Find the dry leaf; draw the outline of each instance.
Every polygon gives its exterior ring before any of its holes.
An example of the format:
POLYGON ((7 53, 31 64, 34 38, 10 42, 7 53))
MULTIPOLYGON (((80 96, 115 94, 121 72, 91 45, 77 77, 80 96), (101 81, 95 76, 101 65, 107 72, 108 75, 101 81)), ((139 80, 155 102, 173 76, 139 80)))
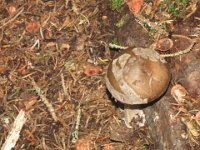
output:
POLYGON ((4 65, 2 64, 0 64, 0 73, 3 73, 5 70, 6 69, 4 65))
POLYGON ((87 37, 85 37, 87 36, 83 34, 82 36, 77 37, 76 42, 76 50, 78 50, 79 51, 84 49, 87 37))
POLYGON ((28 67, 29 66, 24 65, 26 66, 20 66, 20 68, 16 70, 19 72, 19 73, 23 75, 28 74, 28 70, 29 72, 28 67))
POLYGON ((103 150, 114 150, 114 147, 110 144, 108 144, 104 146, 103 150))
POLYGON ((61 50, 65 49, 69 49, 70 47, 70 45, 66 43, 62 43, 60 48, 61 50))
POLYGON ((33 96, 29 99, 24 101, 25 109, 28 110, 37 102, 37 97, 35 96, 33 96))
POLYGON ((136 16, 138 15, 138 11, 139 12, 144 1, 145 0, 129 0, 126 2, 131 12, 136 16))
POLYGON ((85 74, 89 76, 98 74, 102 72, 103 71, 101 66, 93 65, 91 64, 89 65, 85 68, 84 73, 85 74))
POLYGON ((30 21, 26 26, 26 30, 31 33, 35 33, 39 31, 40 27, 40 23, 37 21, 30 21))
POLYGON ((83 139, 79 139, 77 142, 75 146, 76 146, 76 150, 88 150, 92 149, 93 145, 92 146, 92 141, 90 139, 86 138, 81 138, 83 139))
POLYGON ((7 9, 9 15, 11 16, 15 14, 17 10, 16 6, 14 5, 10 5, 7 9))
POLYGON ((68 28, 73 26, 74 24, 74 23, 73 19, 69 16, 66 17, 64 22, 59 30, 60 30, 64 28, 68 28))

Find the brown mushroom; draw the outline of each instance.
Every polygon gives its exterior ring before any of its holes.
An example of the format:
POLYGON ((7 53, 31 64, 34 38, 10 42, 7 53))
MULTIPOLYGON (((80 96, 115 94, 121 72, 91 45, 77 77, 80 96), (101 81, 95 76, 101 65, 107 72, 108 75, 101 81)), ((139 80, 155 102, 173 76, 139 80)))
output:
POLYGON ((108 67, 106 78, 106 84, 107 88, 114 98, 124 104, 125 118, 126 127, 130 127, 130 123, 135 115, 141 113, 141 109, 132 109, 131 107, 135 105, 143 104, 147 104, 147 103, 159 98, 166 90, 168 86, 170 79, 170 74, 166 64, 166 61, 162 58, 160 56, 157 52, 151 49, 147 48, 131 48, 124 50, 115 57, 111 62, 108 67))

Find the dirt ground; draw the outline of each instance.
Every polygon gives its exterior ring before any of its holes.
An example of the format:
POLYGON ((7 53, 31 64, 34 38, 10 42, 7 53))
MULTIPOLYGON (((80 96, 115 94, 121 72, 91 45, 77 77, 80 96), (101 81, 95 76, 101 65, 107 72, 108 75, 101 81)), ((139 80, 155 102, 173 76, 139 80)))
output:
MULTIPOLYGON (((12 125, 21 109, 25 110, 27 119, 20 133, 20 136, 14 148, 16 150, 66 150, 70 149, 85 150, 95 149, 114 150, 125 149, 144 150, 146 149, 151 150, 156 149, 147 126, 141 128, 137 127, 130 129, 126 128, 122 119, 120 119, 119 104, 115 102, 107 90, 105 84, 105 75, 108 64, 117 51, 109 49, 108 45, 118 36, 122 44, 129 45, 126 38, 128 30, 121 29, 123 34, 118 33, 119 29, 114 25, 119 21, 122 16, 122 12, 112 11, 110 1, 104 0, 55 0, 38 0, 32 1, 16 0, 1 0, 0 3, 0 107, 0 148, 7 138, 12 125), (118 130, 119 137, 111 131, 118 130)), ((200 25, 198 21, 192 23, 185 21, 185 24, 176 22, 174 26, 173 33, 186 35, 189 33, 182 33, 200 25)), ((176 71, 183 68, 182 63, 178 58, 168 60, 173 67, 172 72, 177 75, 174 79, 181 77, 176 71)), ((196 48, 195 54, 188 55, 184 60, 188 60, 187 63, 194 57, 200 59, 199 44, 196 48)), ((154 41, 145 34, 143 46, 149 47, 154 41)), ((199 138, 194 137, 194 141, 191 142, 194 147, 200 143, 199 138)), ((192 95, 196 98, 200 91, 191 90, 192 95)), ((200 102, 195 101, 196 107, 196 111, 200 109, 200 102)), ((136 34, 141 35, 141 30, 134 30, 136 38, 136 34)), ((140 40, 130 46, 141 46, 136 43, 142 44, 140 40)), ((199 89, 199 85, 193 84, 193 88, 199 89)), ((199 38, 199 33, 196 32, 195 38, 199 38)), ((187 80, 182 83, 188 85, 187 80)), ((128 8, 124 8, 126 13, 128 8)), ((187 72, 191 71, 189 68, 187 72)))

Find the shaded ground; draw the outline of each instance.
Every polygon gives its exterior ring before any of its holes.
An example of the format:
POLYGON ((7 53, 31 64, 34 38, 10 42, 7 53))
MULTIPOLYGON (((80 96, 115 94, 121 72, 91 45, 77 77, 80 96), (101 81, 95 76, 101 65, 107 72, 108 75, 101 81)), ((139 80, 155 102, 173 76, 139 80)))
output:
MULTIPOLYGON (((23 149, 76 149, 80 150, 91 149, 103 149, 107 150, 116 149, 155 149, 154 142, 151 138, 147 127, 140 128, 128 129, 124 126, 124 122, 119 119, 120 114, 116 106, 119 106, 112 99, 105 87, 105 82, 104 77, 107 65, 114 52, 110 52, 107 45, 116 37, 114 25, 119 18, 121 13, 113 12, 109 2, 105 0, 66 1, 62 0, 54 1, 44 1, 40 0, 32 1, 11 1, 4 0, 0 2, 0 28, 1 32, 0 37, 0 120, 0 146, 2 146, 20 109, 25 109, 27 114, 27 119, 15 148, 16 150, 23 149), (33 80, 38 84, 43 94, 53 106, 58 122, 53 119, 48 109, 36 92, 33 84, 33 80), (78 132, 78 139, 76 145, 72 141, 72 135, 77 125, 77 115, 80 109, 80 120, 78 132), (90 68, 90 64, 94 64, 101 67, 99 73, 94 75, 87 75, 86 70, 90 68), (113 131, 117 130, 122 136, 117 136, 113 131), (16 12, 11 8, 16 8, 16 12)), ((149 37, 144 37, 144 44, 151 45, 145 40, 149 37)), ((135 32, 141 35, 141 30, 135 32)), ((185 26, 190 28, 187 22, 185 26)), ((88 73, 92 74, 92 71, 88 73)))

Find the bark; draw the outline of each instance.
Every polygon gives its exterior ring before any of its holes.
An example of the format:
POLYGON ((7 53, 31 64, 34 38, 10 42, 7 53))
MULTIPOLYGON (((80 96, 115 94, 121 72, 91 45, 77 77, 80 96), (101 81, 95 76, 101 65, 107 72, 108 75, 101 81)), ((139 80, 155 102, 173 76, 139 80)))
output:
POLYGON ((144 109, 145 114, 147 123, 153 140, 156 143, 154 143, 157 150, 178 150, 176 149, 186 150, 191 149, 187 143, 187 139, 185 139, 181 136, 185 134, 185 127, 184 125, 181 121, 179 117, 175 118, 173 117, 177 114, 176 113, 169 101, 170 101, 171 97, 169 96, 165 96, 153 105, 144 109))

